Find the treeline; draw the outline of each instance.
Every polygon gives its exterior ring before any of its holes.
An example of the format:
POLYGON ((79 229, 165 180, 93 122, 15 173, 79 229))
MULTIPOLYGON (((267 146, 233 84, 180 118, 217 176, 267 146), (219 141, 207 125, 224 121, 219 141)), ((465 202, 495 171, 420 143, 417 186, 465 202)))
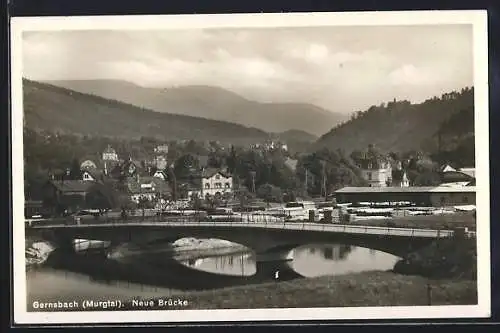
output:
POLYGON ((406 152, 412 150, 421 150, 427 154, 436 154, 440 148, 443 157, 435 156, 440 160, 456 159, 458 163, 470 163, 470 143, 474 133, 474 89, 468 87, 459 91, 455 91, 431 98, 420 104, 413 104, 405 100, 399 101, 395 100, 376 106, 372 106, 367 110, 354 112, 350 120, 340 124, 324 135, 317 141, 317 146, 332 149, 342 148, 348 151, 360 150, 372 143, 384 151, 406 152), (441 141, 438 146, 439 136, 441 141), (462 158, 463 154, 469 154, 462 158))
MULTIPOLYGON (((325 150, 299 156, 296 169, 286 163, 291 159, 288 153, 279 149, 268 151, 256 151, 237 146, 230 148, 224 147, 216 142, 202 143, 192 140, 185 142, 167 142, 169 146, 167 160, 178 186, 182 183, 190 183, 194 185, 199 179, 202 167, 224 169, 232 174, 236 187, 271 201, 279 201, 297 196, 319 195, 324 194, 325 183, 329 191, 345 185, 356 185, 362 183, 356 166, 341 152, 332 152, 325 150)), ((24 128, 25 190, 28 196, 34 196, 43 183, 53 174, 65 174, 67 169, 70 174, 76 174, 80 162, 90 159, 100 167, 101 154, 107 146, 111 145, 122 159, 126 159, 130 156, 135 161, 153 160, 155 146, 166 142, 152 138, 144 137, 138 140, 124 140, 101 137, 51 133, 47 131, 40 132, 24 128)))
POLYGON ((194 139, 198 141, 211 140, 220 140, 228 143, 249 144, 261 141, 267 138, 268 134, 261 130, 227 122, 208 119, 204 118, 157 112, 118 101, 76 92, 71 90, 29 80, 23 80, 23 97, 25 125, 32 129, 45 130, 70 134, 94 135, 138 139, 145 133, 164 140, 185 140, 194 139))

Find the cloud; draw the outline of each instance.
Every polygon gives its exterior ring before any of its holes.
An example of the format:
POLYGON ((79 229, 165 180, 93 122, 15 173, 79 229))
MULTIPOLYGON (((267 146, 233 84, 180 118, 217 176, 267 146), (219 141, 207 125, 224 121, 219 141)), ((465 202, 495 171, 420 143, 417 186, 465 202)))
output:
POLYGON ((291 49, 288 53, 289 56, 296 59, 305 60, 306 62, 310 62, 316 64, 320 64, 327 59, 329 55, 329 51, 328 47, 323 44, 314 43, 310 43, 301 47, 296 47, 291 49))
POLYGON ((428 71, 424 68, 418 68, 411 64, 406 64, 392 71, 389 75, 389 79, 391 84, 396 85, 406 85, 413 86, 424 85, 432 83, 433 84, 437 82, 440 78, 428 71))
POLYGON ((261 29, 219 29, 164 31, 68 31, 27 33, 23 40, 24 76, 36 80, 110 79, 126 80, 144 86, 164 87, 195 84, 214 85, 236 92, 248 98, 264 101, 313 103, 328 109, 341 112, 351 112, 395 98, 405 98, 416 102, 448 90, 459 89, 473 83, 472 58, 472 36, 470 27, 464 26, 379 27, 324 27, 261 29))

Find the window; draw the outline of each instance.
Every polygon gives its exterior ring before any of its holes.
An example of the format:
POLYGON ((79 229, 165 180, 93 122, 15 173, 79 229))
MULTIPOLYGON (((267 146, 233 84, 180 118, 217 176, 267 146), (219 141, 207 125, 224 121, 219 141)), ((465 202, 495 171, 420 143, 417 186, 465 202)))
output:
POLYGON ((230 188, 230 183, 228 182, 226 182, 225 185, 226 188, 230 188))
POLYGON ((214 177, 218 180, 220 179, 220 175, 218 174, 214 177))
POLYGON ((220 183, 216 183, 215 186, 217 188, 222 188, 222 184, 220 183))
POLYGON ((370 172, 367 173, 368 179, 368 180, 372 180, 372 173, 370 172))
POLYGON ((210 184, 209 183, 205 183, 205 188, 208 189, 210 188, 210 184))
POLYGON ((466 196, 463 197, 463 202, 466 203, 468 203, 468 197, 466 196))
POLYGON ((440 203, 443 204, 444 204, 446 200, 444 196, 443 195, 440 199, 440 203))

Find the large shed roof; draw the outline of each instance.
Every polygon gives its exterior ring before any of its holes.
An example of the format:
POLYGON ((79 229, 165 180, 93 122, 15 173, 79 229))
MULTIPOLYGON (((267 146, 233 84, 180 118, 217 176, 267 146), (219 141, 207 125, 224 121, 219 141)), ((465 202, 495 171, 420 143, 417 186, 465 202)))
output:
POLYGON ((336 191, 335 193, 341 194, 366 193, 457 193, 472 192, 476 192, 475 186, 452 187, 444 186, 428 186, 424 187, 345 187, 336 191))

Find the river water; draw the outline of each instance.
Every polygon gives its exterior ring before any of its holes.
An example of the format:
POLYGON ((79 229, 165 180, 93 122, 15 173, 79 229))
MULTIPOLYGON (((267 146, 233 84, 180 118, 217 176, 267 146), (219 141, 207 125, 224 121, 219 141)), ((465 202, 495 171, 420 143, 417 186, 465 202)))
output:
MULTIPOLYGON (((256 262, 252 252, 240 249, 237 253, 222 253, 206 256, 199 254, 190 258, 185 256, 175 261, 157 249, 151 249, 116 259, 87 257, 83 255, 75 255, 79 259, 72 258, 67 260, 65 264, 47 265, 27 272, 27 300, 29 304, 35 301, 52 301, 94 297, 127 299, 134 298, 146 298, 170 295, 192 289, 209 289, 239 284, 266 282, 265 279, 255 280, 256 262)), ((293 260, 287 263, 286 268, 281 268, 305 277, 312 277, 326 275, 337 275, 354 272, 392 269, 399 257, 369 249, 337 244, 318 244, 299 247, 293 250, 293 260)))

